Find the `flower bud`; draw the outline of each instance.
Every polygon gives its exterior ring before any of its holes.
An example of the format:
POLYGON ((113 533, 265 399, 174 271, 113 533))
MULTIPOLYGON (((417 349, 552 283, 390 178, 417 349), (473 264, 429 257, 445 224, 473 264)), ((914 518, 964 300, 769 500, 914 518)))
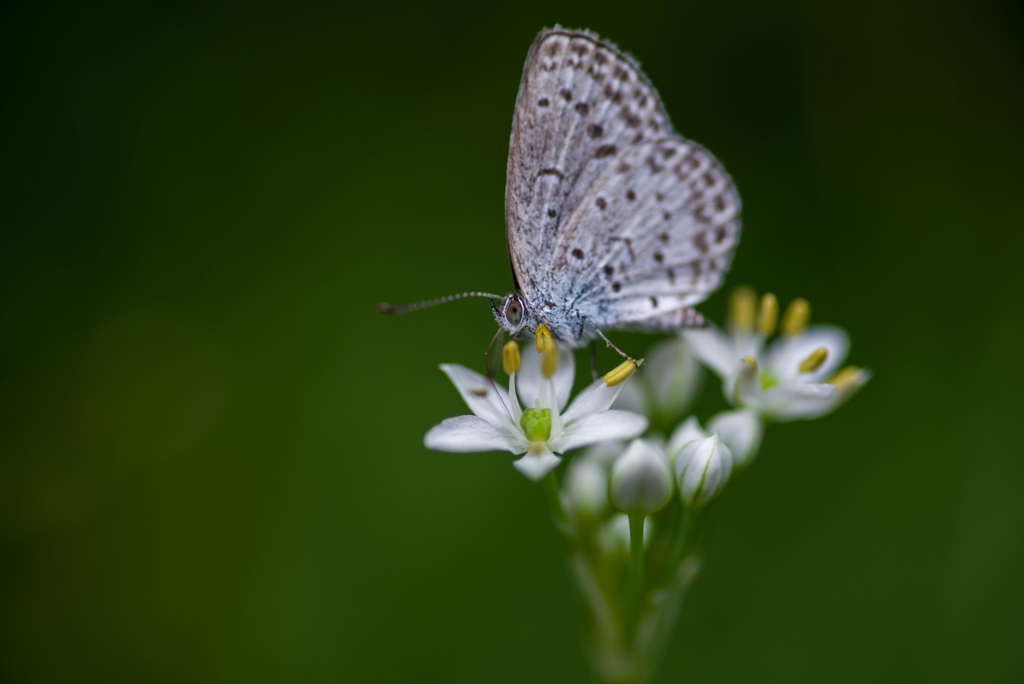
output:
POLYGON ((742 467, 748 464, 758 452, 763 432, 763 424, 755 412, 748 410, 732 410, 717 414, 708 421, 708 430, 713 433, 719 433, 723 442, 728 448, 731 454, 734 466, 742 467))
POLYGON ((706 439, 690 443, 683 448, 675 463, 675 470, 681 498, 685 505, 695 509, 701 507, 710 501, 723 487, 731 474, 732 464, 732 457, 727 446, 722 441, 719 434, 715 434, 706 439))
POLYGON ((673 480, 663 451, 654 443, 648 440, 637 439, 632 442, 626 451, 613 465, 611 483, 611 497, 614 504, 628 514, 647 516, 659 510, 666 505, 672 496, 673 480))
POLYGON ((568 470, 563 488, 565 507, 577 520, 592 521, 600 517, 608 507, 608 479, 606 467, 597 460, 587 457, 574 459, 568 470))
POLYGON ((700 425, 696 416, 690 416, 687 420, 677 427, 670 438, 667 450, 669 455, 670 461, 674 465, 679 454, 686 445, 694 441, 706 439, 710 435, 700 425))

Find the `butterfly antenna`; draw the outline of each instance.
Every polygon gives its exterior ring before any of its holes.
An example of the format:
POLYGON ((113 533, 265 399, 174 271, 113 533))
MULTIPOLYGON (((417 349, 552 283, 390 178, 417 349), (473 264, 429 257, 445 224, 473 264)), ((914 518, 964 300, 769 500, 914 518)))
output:
POLYGON ((463 298, 474 297, 483 297, 501 300, 504 296, 483 292, 471 291, 419 302, 411 304, 394 306, 386 303, 379 304, 380 311, 387 314, 400 314, 434 306, 463 298))
POLYGON ((588 322, 607 345, 613 349, 623 357, 632 363, 637 368, 639 368, 640 363, 635 359, 624 352, 615 345, 590 319, 590 318, 584 315, 583 319, 588 322))

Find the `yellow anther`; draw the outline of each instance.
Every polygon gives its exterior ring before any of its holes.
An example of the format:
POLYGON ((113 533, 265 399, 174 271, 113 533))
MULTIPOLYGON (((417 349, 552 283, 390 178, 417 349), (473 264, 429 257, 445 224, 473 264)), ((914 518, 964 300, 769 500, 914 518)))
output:
POLYGON ((502 354, 503 369, 507 376, 521 369, 521 359, 519 345, 514 341, 510 341, 503 347, 502 354))
POLYGON ((777 328, 779 313, 778 301, 775 295, 771 293, 766 293, 761 299, 758 311, 758 317, 757 326, 760 333, 767 337, 769 337, 775 333, 777 328))
POLYGON ((828 354, 828 349, 824 347, 820 347, 816 349, 800 363, 799 368, 800 373, 809 373, 818 369, 824 362, 827 358, 828 354))
POLYGON ((753 289, 745 286, 739 286, 732 291, 729 302, 729 314, 728 318, 730 329, 735 332, 750 332, 754 329, 756 302, 756 294, 753 289))
POLYGON ((837 388, 837 392, 842 392, 847 389, 856 384, 860 378, 861 370, 859 367, 851 365, 843 368, 830 378, 827 382, 837 388))
POLYGON ((606 385, 610 387, 615 386, 623 382, 633 374, 643 362, 643 359, 639 359, 636 363, 630 360, 625 361, 604 376, 603 380, 606 385))
POLYGON ((750 356, 745 356, 741 358, 748 366, 748 370, 756 371, 758 366, 756 359, 750 356))
POLYGON ((801 334, 808 325, 810 318, 810 306, 808 301, 803 298, 797 298, 792 301, 787 308, 782 318, 781 327, 782 333, 789 336, 793 336, 801 334))
POLYGON ((540 323, 537 328, 535 334, 536 351, 540 354, 544 352, 545 348, 553 343, 553 339, 550 331, 544 323, 540 323))
POLYGON ((541 354, 541 371, 544 378, 550 379, 554 375, 558 368, 559 360, 559 354, 557 344, 553 339, 550 338, 541 354))

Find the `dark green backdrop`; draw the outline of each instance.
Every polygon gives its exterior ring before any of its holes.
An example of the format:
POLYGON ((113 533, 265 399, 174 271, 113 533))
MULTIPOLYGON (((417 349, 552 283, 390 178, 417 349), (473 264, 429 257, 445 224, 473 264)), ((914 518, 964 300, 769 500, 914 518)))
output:
MULTIPOLYGON (((1024 12, 1009 3, 556 2, 451 6, 161 3, 5 5, 0 19, 0 680, 16 682, 587 682, 565 576, 540 489, 510 468, 510 456, 427 453, 420 440, 431 424, 465 409, 436 364, 446 361, 476 366, 495 325, 481 300, 396 319, 378 315, 374 305, 479 288, 505 292, 510 285, 503 231, 504 174, 512 109, 526 48, 544 25, 587 26, 640 58, 680 131, 710 147, 731 171, 745 201, 745 231, 729 281, 811 299, 816 320, 839 323, 853 334, 853 362, 873 367, 877 376, 848 407, 818 422, 773 427, 754 467, 734 490, 660 676, 660 682, 1009 682, 1024 679, 1024 191, 1024 12)), ((619 335, 620 344, 641 353, 652 338, 619 335)), ((720 321, 725 298, 719 293, 703 309, 720 321)), ((707 383, 705 401, 721 403, 715 383, 707 383)))

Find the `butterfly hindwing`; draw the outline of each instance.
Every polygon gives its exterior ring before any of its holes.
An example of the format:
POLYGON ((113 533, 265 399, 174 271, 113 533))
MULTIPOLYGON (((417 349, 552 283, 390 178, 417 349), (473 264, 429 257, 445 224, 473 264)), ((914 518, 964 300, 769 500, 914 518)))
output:
POLYGON ((562 278, 567 300, 597 323, 619 328, 620 321, 636 320, 691 306, 703 300, 722 283, 740 234, 740 199, 729 176, 709 152, 695 143, 674 136, 640 143, 626 148, 594 183, 561 233, 551 270, 562 278))

